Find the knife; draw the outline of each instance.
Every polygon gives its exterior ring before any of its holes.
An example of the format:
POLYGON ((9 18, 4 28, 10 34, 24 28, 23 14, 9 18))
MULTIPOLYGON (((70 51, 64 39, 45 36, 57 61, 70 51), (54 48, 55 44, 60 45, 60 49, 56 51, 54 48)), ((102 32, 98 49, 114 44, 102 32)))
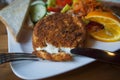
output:
POLYGON ((120 49, 114 52, 107 51, 98 49, 88 48, 75 48, 71 50, 71 53, 74 54, 80 55, 88 57, 93 58, 100 61, 114 64, 120 65, 120 49))

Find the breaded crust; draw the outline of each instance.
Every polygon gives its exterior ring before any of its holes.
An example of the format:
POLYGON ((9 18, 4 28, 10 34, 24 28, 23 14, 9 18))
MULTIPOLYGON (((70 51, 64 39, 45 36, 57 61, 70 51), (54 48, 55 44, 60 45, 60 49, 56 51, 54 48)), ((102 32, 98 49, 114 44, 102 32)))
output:
MULTIPOLYGON (((62 13, 57 13, 50 15, 39 21, 35 26, 33 33, 33 47, 36 52, 36 48, 40 47, 41 48, 48 46, 45 44, 47 43, 52 44, 54 46, 59 48, 62 47, 66 47, 70 48, 81 47, 84 45, 84 41, 86 36, 86 31, 83 23, 82 20, 77 17, 70 15, 69 15, 65 13, 64 14, 62 13)), ((64 54, 66 54, 65 52, 64 54)))

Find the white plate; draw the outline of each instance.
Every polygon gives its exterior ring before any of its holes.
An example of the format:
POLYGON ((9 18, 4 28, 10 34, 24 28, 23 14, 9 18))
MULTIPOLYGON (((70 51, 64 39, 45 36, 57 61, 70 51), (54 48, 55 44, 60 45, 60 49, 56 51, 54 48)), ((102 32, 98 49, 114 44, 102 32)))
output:
MULTIPOLYGON (((41 79, 53 76, 69 71, 88 64, 92 62, 96 60, 94 59, 81 56, 79 57, 76 56, 74 61, 68 62, 58 62, 42 61, 25 61, 11 62, 11 67, 14 73, 19 77, 23 79, 41 79)), ((8 42, 9 52, 32 52, 33 50, 32 46, 31 39, 27 42, 23 44, 17 43, 14 39, 10 32, 8 30, 8 42)), ((89 40, 89 42, 87 44, 88 47, 97 48, 107 50, 113 51, 119 48, 120 48, 120 42, 117 42, 107 43, 91 40, 89 40)))
MULTIPOLYGON (((94 61, 95 61, 95 59, 84 57, 83 56, 79 57, 76 56, 74 61, 70 62, 58 62, 42 61, 25 61, 11 62, 10 64, 13 71, 17 76, 23 79, 29 79, 27 80, 31 79, 35 80, 36 79, 41 79, 53 76, 64 73, 65 72, 81 67, 90 63, 94 61)), ((9 52, 32 52, 33 50, 32 46, 31 39, 26 43, 22 44, 18 43, 14 40, 12 35, 10 34, 9 30, 7 30, 8 32, 8 42, 9 52)), ((113 51, 119 48, 120 46, 120 42, 107 43, 91 40, 90 39, 87 45, 89 47, 102 49, 107 50, 113 51)), ((116 0, 116 2, 118 1, 120 0, 116 0)), ((109 0, 112 1, 114 0, 109 0)))
MULTIPOLYGON (((23 79, 27 79, 28 80, 32 79, 33 80, 37 79, 41 79, 50 77, 70 71, 78 68, 88 64, 96 60, 91 58, 80 56, 75 56, 74 59, 76 60, 69 62, 56 62, 44 61, 46 60, 42 61, 25 61, 11 62, 11 64, 10 64, 13 71, 17 76, 23 79)), ((10 30, 6 30, 8 31, 8 41, 9 52, 32 52, 33 50, 32 46, 31 35, 29 40, 25 43, 17 43, 14 39, 10 32, 9 31, 10 30)), ((96 48, 105 50, 114 51, 120 48, 120 41, 118 42, 110 42, 112 43, 102 42, 96 41, 92 39, 89 39, 87 42, 87 47, 96 48)), ((116 2, 119 2, 119 0, 116 0, 116 2)), ((29 34, 32 35, 32 34, 33 33, 29 34)), ((110 1, 112 0, 107 0, 110 1)))

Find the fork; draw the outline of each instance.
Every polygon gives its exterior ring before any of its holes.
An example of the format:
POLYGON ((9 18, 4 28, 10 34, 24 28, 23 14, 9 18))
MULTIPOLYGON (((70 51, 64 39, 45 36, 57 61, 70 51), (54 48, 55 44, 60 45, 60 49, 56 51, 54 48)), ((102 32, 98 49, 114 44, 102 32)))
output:
POLYGON ((0 64, 2 64, 8 62, 16 61, 25 60, 35 60, 35 61, 40 59, 36 58, 38 57, 33 54, 27 53, 0 53, 0 64))
MULTIPOLYGON (((0 64, 2 64, 8 62, 16 61, 25 60, 34 60, 37 61, 41 59, 36 56, 36 55, 28 53, 0 53, 0 64)), ((119 49, 115 51, 114 52, 114 53, 119 54, 120 54, 120 49, 119 49)), ((109 51, 108 50, 108 52, 109 52, 109 51)))

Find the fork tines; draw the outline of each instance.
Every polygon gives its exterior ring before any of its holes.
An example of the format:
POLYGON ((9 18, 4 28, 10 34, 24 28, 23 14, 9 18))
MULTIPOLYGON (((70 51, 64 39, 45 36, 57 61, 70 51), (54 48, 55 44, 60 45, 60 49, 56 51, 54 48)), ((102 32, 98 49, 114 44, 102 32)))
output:
POLYGON ((22 60, 38 60, 36 56, 32 54, 24 53, 4 53, 0 54, 0 64, 2 64, 8 62, 22 60))

